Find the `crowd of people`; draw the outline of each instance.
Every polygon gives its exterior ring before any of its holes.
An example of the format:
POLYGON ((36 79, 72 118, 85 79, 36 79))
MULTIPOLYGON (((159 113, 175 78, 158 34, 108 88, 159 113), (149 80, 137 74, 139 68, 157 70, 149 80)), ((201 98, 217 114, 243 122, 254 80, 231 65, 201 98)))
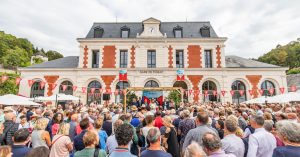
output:
POLYGON ((100 105, 95 102, 87 105, 68 103, 64 106, 59 105, 54 109, 47 107, 30 108, 18 106, 6 107, 0 106, 0 157, 100 157, 132 157, 136 156, 147 157, 269 157, 300 157, 300 104, 255 104, 209 103, 180 103, 176 105, 171 101, 166 100, 160 105, 153 100, 148 104, 143 104, 135 99, 128 107, 127 113, 123 112, 123 105, 115 103, 100 105))

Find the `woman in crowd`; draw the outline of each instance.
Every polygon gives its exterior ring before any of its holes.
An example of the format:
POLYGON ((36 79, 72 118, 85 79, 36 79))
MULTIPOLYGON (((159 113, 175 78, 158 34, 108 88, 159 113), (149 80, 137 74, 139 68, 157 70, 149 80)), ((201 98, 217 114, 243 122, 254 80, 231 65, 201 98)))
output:
POLYGON ((58 132, 59 124, 63 122, 63 114, 59 112, 58 112, 55 114, 54 115, 52 122, 51 131, 52 129, 51 133, 52 131, 52 137, 56 135, 58 132))
POLYGON ((50 157, 60 157, 69 156, 69 152, 73 150, 73 143, 72 143, 70 138, 69 135, 70 124, 66 123, 61 123, 59 127, 58 134, 53 137, 51 150, 50 155, 50 157))
POLYGON ((105 115, 103 116, 105 116, 104 120, 106 121, 103 122, 103 126, 102 127, 105 132, 106 130, 106 132, 109 137, 112 133, 112 118, 110 114, 109 113, 105 113, 105 115))
POLYGON ((107 131, 102 130, 103 120, 104 119, 98 118, 95 122, 95 128, 97 131, 99 139, 99 145, 101 149, 106 150, 106 143, 108 136, 106 132, 107 131))
POLYGON ((218 132, 220 139, 223 139, 224 135, 224 121, 219 119, 219 120, 216 121, 216 129, 218 132))
POLYGON ((0 146, 0 157, 11 157, 12 155, 11 147, 9 146, 0 146))
POLYGON ((84 134, 83 138, 83 142, 85 146, 85 148, 83 150, 79 151, 76 152, 74 156, 77 157, 91 157, 95 155, 95 154, 99 157, 106 157, 106 152, 104 150, 100 149, 96 149, 96 145, 98 145, 99 141, 99 139, 97 133, 98 132, 92 131, 88 131, 84 134))
POLYGON ((48 119, 46 118, 40 118, 36 121, 35 126, 35 127, 32 133, 31 138, 33 148, 39 147, 40 146, 44 146, 48 148, 51 146, 51 141, 49 132, 45 131, 45 129, 48 123, 48 119))
POLYGON ((49 157, 50 151, 47 147, 42 146, 38 146, 40 147, 37 147, 33 149, 28 153, 27 153, 25 157, 49 157))
POLYGON ((162 133, 162 144, 167 151, 169 153, 174 157, 180 157, 178 141, 177 140, 177 134, 174 126, 173 126, 171 117, 167 116, 166 115, 163 119, 163 124, 165 128, 165 131, 163 135, 162 133))
MULTIPOLYGON (((154 117, 151 115, 147 115, 145 119, 144 118, 145 124, 144 126, 141 130, 141 134, 145 137, 147 137, 148 132, 151 128, 155 128, 154 125, 154 117)), ((147 148, 148 144, 145 140, 145 145, 147 148)))
POLYGON ((275 148, 273 152, 273 157, 299 157, 300 155, 300 124, 298 123, 285 120, 283 120, 276 123, 276 127, 279 137, 283 142, 286 145, 284 146, 275 148))

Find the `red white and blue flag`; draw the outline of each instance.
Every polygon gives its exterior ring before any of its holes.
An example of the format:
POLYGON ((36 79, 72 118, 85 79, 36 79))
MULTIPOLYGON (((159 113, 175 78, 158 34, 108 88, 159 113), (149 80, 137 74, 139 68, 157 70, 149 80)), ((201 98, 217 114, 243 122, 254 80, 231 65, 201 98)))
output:
POLYGON ((119 81, 127 81, 127 71, 125 70, 120 70, 119 73, 119 81))
POLYGON ((177 75, 177 79, 175 80, 180 81, 184 81, 185 79, 184 74, 184 70, 180 69, 182 70, 178 70, 176 71, 177 75))

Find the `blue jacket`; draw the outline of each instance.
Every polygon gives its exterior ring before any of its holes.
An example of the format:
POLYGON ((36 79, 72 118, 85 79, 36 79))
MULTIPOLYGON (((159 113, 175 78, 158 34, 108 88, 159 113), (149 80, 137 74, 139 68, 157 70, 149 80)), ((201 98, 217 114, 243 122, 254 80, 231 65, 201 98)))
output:
POLYGON ((84 143, 83 142, 83 138, 84 134, 88 131, 84 130, 81 132, 81 133, 76 136, 75 135, 74 142, 74 147, 76 151, 80 151, 84 149, 85 147, 84 143))
POLYGON ((12 157, 24 157, 30 150, 31 149, 24 145, 13 145, 12 148, 12 153, 13 153, 12 157))

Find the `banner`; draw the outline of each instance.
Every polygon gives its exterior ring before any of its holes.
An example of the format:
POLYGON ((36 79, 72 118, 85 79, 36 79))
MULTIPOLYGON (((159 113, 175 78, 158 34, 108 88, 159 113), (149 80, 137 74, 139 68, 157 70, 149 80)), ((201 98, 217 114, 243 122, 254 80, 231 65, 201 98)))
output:
POLYGON ((67 85, 62 85, 62 90, 65 91, 66 91, 67 87, 67 85))
POLYGON ((258 89, 259 92, 261 96, 263 95, 264 91, 263 89, 258 89))
POLYGON ((268 90, 271 96, 272 95, 274 94, 274 88, 271 88, 268 90))
POLYGON ((28 84, 30 88, 33 84, 35 82, 33 81, 35 80, 28 80, 28 84))
POLYGON ((1 78, 2 83, 6 81, 8 78, 9 77, 5 75, 4 74, 1 78))
POLYGON ((253 94, 253 90, 248 90, 248 91, 251 97, 253 94))
POLYGON ((77 87, 78 86, 72 86, 72 90, 75 91, 76 91, 77 87))
POLYGON ((283 87, 279 88, 279 89, 282 95, 284 93, 285 89, 286 88, 283 87))
POLYGON ((291 86, 291 91, 294 92, 298 91, 297 90, 297 87, 294 85, 291 86))
POLYGON ((119 81, 127 81, 127 71, 125 70, 120 70, 119 73, 119 81))
POLYGON ((184 81, 185 79, 184 74, 184 70, 180 69, 181 70, 177 70, 176 72, 177 76, 177 79, 175 80, 180 81, 184 81))
POLYGON ((226 92, 227 91, 222 90, 221 93, 223 97, 225 96, 226 92))
POLYGON ((46 83, 43 81, 41 81, 40 84, 40 89, 43 89, 44 88, 46 83))
POLYGON ((16 77, 16 83, 15 81, 16 85, 19 85, 21 80, 22 80, 22 79, 18 77, 17 79, 16 77))

